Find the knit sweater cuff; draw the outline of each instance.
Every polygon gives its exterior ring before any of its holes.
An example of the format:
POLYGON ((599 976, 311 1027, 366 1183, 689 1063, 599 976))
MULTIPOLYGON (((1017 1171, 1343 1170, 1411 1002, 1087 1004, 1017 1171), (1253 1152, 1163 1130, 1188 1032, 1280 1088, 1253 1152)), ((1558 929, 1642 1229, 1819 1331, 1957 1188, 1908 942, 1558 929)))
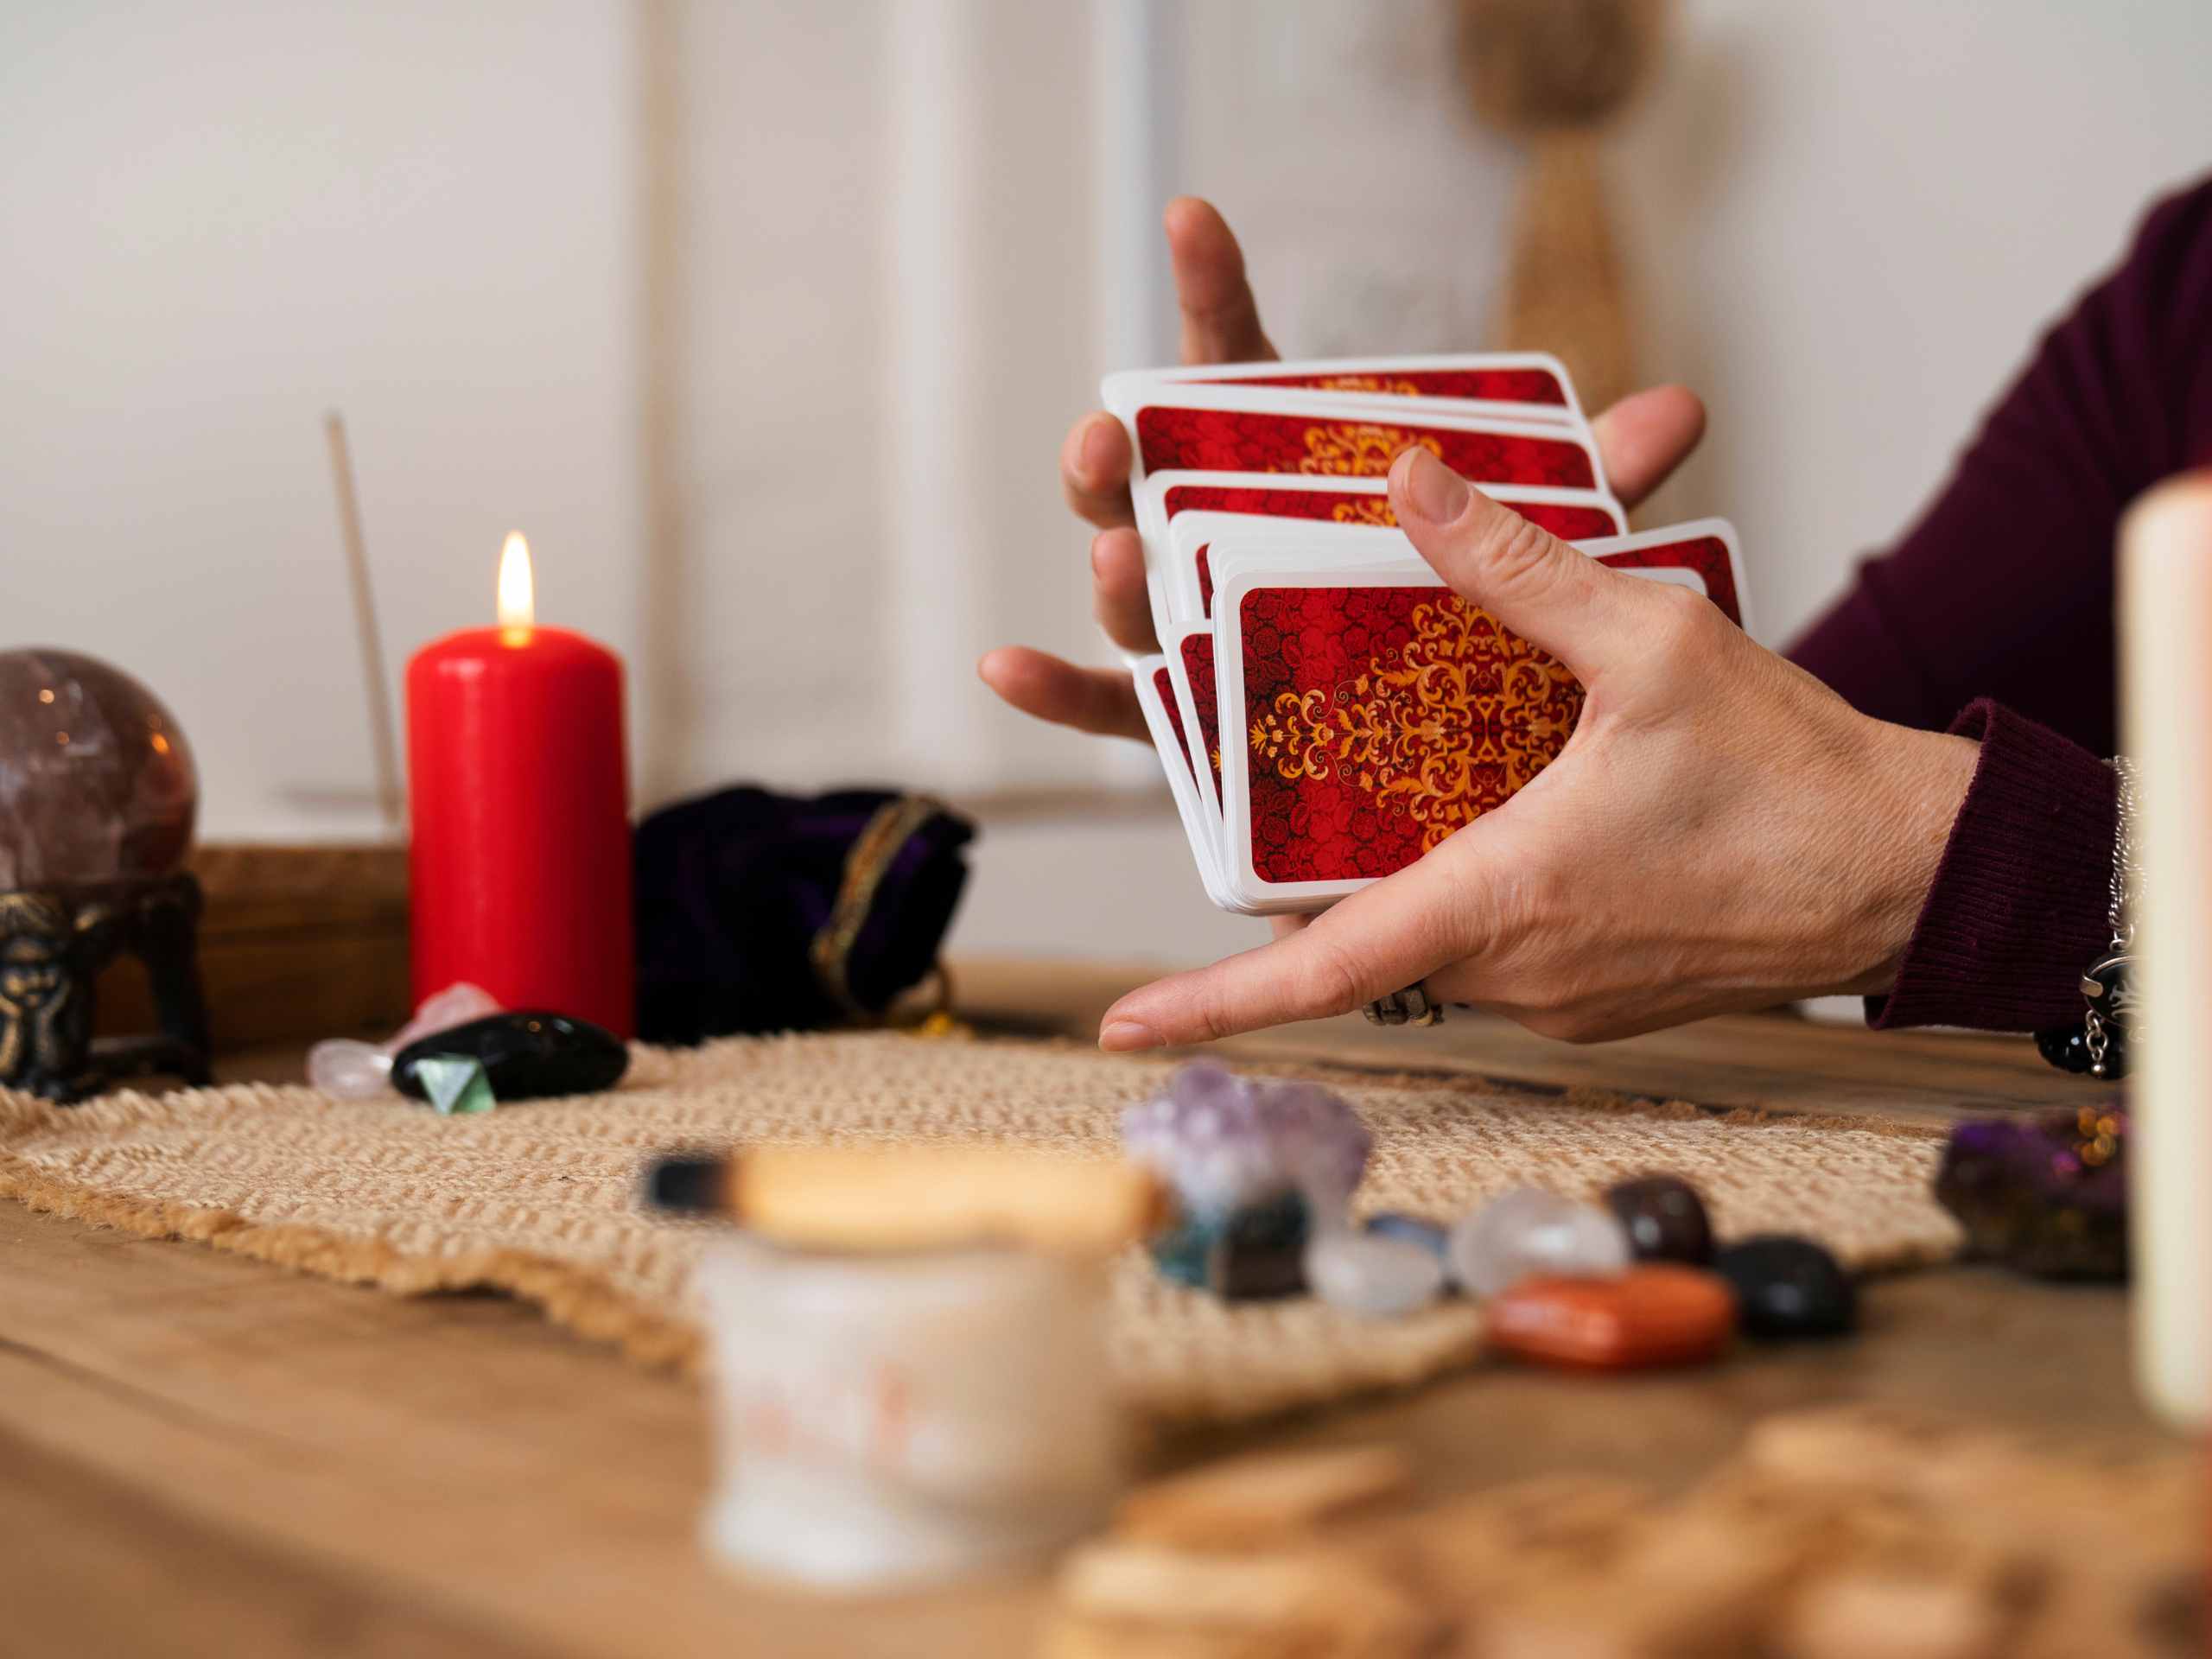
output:
POLYGON ((2079 976, 2108 944, 2111 871, 2116 819, 2116 781, 2110 767, 2067 739, 1986 699, 1965 709, 1949 730, 1980 741, 1980 757, 1891 991, 1867 1000, 1868 1023, 1881 1028, 1937 1024, 2024 1031, 2068 1024, 2082 1017, 2079 976))

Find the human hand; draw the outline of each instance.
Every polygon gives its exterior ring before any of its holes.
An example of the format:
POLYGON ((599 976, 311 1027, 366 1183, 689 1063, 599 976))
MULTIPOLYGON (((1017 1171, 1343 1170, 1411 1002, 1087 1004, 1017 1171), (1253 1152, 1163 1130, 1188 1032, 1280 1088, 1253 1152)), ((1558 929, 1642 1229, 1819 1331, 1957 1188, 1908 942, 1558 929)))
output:
MULTIPOLYGON (((1128 487, 1132 458, 1125 429, 1112 415, 1096 410, 1077 423, 1064 442, 1060 461, 1064 494, 1076 512, 1098 529, 1090 547, 1094 610, 1109 639, 1126 651, 1146 655, 1159 650, 1146 589, 1142 554, 1128 487)), ((1187 364, 1272 359, 1277 355, 1263 331, 1236 240, 1218 213, 1205 201, 1184 197, 1170 204, 1164 219, 1182 318, 1182 360, 1187 364)), ((1006 702, 1039 719, 1084 731, 1150 741, 1128 672, 1084 667, 1027 647, 1008 646, 988 652, 979 663, 979 675, 1006 702)), ((1617 497, 1631 507, 1660 486, 1697 444, 1706 423, 1701 402, 1684 387, 1662 385, 1624 398, 1592 420, 1593 435, 1617 497)))
MULTIPOLYGON (((1112 414, 1096 410, 1076 423, 1064 441, 1060 458, 1062 492, 1072 510, 1097 530, 1090 546, 1094 612, 1109 639, 1125 650, 1144 655, 1159 650, 1146 592, 1142 554, 1128 486, 1133 458, 1126 429, 1112 414)), ((1278 355, 1264 333, 1237 242, 1219 213, 1203 200, 1185 197, 1169 203, 1163 221, 1182 321, 1179 359, 1185 365, 1272 360, 1278 355)), ((1092 733, 1150 741, 1128 672, 1086 668, 1027 647, 1007 646, 988 652, 977 665, 980 677, 1009 705, 1048 721, 1092 733)))
POLYGON ((1475 491, 1424 451, 1409 448, 1395 462, 1389 484, 1394 510, 1410 542, 1452 589, 1567 664, 1586 690, 1581 720, 1560 756, 1503 807, 1474 820, 1408 868, 1355 894, 1273 943, 1130 993, 1105 1014, 1101 1046, 1121 1050, 1201 1041, 1280 1023, 1343 1013, 1425 979, 1432 1000, 1491 1008, 1545 1035, 1589 1042, 1815 994, 1887 990, 1895 976, 1979 756, 1974 742, 1863 717, 1810 676, 1758 645, 1698 594, 1609 570, 1475 491))

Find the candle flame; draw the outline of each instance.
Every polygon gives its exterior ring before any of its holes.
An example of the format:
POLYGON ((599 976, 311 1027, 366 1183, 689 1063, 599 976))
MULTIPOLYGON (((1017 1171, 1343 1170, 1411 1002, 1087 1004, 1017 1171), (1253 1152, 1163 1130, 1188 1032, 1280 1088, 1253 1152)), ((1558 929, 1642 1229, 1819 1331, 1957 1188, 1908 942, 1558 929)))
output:
POLYGON ((511 632, 527 632, 534 625, 534 585, 528 543, 520 531, 509 532, 503 546, 497 586, 498 616, 500 628, 511 632))

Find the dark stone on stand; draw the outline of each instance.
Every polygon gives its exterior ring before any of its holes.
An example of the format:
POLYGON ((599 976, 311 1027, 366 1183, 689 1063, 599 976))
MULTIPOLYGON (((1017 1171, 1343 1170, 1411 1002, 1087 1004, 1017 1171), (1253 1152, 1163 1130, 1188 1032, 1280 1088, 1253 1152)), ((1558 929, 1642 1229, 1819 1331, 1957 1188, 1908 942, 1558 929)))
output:
POLYGON ((195 957, 201 890, 184 866, 198 805, 196 776, 189 747, 166 707, 131 676, 81 653, 34 646, 0 652, 0 1084, 69 1103, 143 1071, 169 1071, 196 1085, 209 1082, 209 1033, 195 957), (144 964, 159 1032, 94 1040, 96 983, 109 963, 128 954, 144 964))

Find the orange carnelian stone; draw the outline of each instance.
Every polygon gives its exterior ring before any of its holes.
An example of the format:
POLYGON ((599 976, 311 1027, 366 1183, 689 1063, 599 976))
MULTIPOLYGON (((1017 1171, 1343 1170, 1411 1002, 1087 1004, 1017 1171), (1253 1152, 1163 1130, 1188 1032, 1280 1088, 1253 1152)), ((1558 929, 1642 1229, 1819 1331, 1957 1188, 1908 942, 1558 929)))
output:
POLYGON ((1524 1357, 1551 1363, 1608 1370, 1695 1363, 1713 1358, 1734 1333, 1735 1304, 1726 1281, 1713 1273, 1677 1266, 1651 1263, 1611 1279, 1538 1278, 1526 1280, 1490 1300, 1486 1306, 1491 1339, 1500 1348, 1524 1357))

